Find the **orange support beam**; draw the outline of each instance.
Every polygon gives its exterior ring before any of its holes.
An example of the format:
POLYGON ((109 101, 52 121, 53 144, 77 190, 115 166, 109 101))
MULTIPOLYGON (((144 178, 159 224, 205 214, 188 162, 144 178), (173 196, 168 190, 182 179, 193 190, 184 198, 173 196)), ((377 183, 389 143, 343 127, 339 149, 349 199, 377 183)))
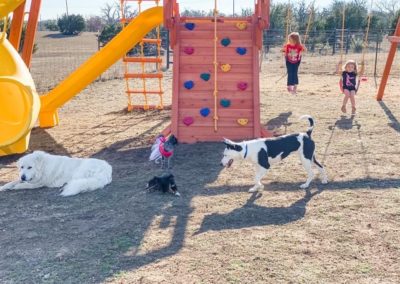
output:
POLYGON ((22 31, 24 21, 24 17, 25 7, 26 2, 23 2, 15 11, 14 9, 10 33, 9 40, 12 45, 17 51, 19 50, 22 31))
POLYGON ((26 32, 24 40, 24 44, 22 53, 22 57, 26 65, 30 68, 31 61, 33 49, 35 38, 37 27, 40 8, 41 4, 41 0, 32 0, 26 32))
POLYGON ((399 17, 394 35, 394 36, 389 39, 391 43, 391 45, 388 56, 383 74, 381 81, 376 99, 379 101, 381 101, 383 97, 385 89, 393 62, 399 41, 396 39, 400 37, 400 19, 399 17))

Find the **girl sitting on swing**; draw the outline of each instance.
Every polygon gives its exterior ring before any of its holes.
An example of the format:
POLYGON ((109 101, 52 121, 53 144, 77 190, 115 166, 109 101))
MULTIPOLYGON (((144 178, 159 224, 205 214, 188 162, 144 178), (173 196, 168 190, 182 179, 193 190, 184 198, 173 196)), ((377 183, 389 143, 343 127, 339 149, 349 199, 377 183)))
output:
POLYGON ((297 94, 297 85, 299 84, 298 77, 298 72, 299 66, 301 62, 301 53, 307 49, 302 45, 299 33, 297 32, 293 32, 288 35, 288 42, 284 45, 282 50, 284 54, 286 60, 287 76, 287 88, 288 92, 293 94, 297 94))
POLYGON ((340 88, 345 97, 344 97, 341 109, 342 113, 346 113, 346 106, 349 99, 350 99, 352 107, 352 115, 354 115, 356 111, 355 98, 355 96, 357 92, 359 83, 357 83, 357 65, 356 61, 352 60, 348 60, 343 66, 343 70, 342 75, 340 79, 340 88))

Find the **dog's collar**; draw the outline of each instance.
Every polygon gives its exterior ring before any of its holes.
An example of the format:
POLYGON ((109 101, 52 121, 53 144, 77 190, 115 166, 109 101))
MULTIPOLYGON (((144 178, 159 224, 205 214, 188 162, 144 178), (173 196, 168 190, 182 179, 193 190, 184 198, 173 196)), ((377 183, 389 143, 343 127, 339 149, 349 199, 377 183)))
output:
POLYGON ((247 156, 248 150, 248 146, 246 143, 245 148, 244 160, 247 156))

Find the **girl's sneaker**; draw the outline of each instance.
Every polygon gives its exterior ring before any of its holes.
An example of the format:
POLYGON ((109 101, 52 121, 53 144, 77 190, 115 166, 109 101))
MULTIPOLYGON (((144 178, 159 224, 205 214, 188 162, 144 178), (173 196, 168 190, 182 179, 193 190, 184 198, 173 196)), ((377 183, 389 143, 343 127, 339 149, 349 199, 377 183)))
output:
POLYGON ((354 107, 352 107, 352 113, 351 111, 352 115, 356 114, 356 108, 354 107))

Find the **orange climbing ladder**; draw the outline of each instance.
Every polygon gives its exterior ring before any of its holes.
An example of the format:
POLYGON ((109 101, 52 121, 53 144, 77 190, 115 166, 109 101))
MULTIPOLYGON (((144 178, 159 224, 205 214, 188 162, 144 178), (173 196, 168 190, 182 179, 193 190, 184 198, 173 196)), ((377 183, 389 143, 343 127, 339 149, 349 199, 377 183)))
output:
MULTIPOLYGON (((161 49, 160 26, 155 29, 155 36, 153 33, 153 37, 145 38, 138 44, 139 51, 136 55, 129 51, 122 59, 124 64, 124 75, 128 104, 127 108, 129 112, 135 109, 149 110, 150 109, 163 109, 163 90, 162 86, 163 74, 161 69, 162 65, 161 49), (145 48, 149 46, 155 48, 156 52, 155 56, 146 56, 145 48), (134 103, 134 101, 138 101, 140 103, 134 103)), ((127 8, 130 2, 136 2, 138 14, 142 12, 142 5, 144 1, 147 4, 154 4, 158 7, 160 0, 120 0, 121 14, 121 22, 124 27, 135 17, 130 17, 127 12, 127 8)))

